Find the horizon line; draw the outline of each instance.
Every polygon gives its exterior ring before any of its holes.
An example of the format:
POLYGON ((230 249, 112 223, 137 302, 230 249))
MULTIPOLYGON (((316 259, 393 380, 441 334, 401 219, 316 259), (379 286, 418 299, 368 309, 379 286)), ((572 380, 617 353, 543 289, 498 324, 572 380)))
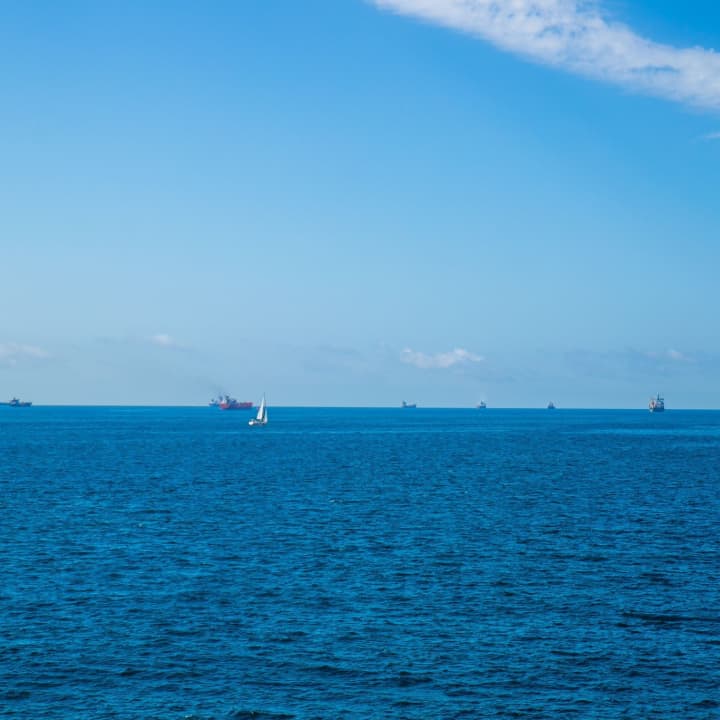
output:
MULTIPOLYGON (((484 408, 479 408, 474 405, 462 405, 458 406, 444 405, 418 405, 413 408, 404 408, 400 405, 325 405, 280 404, 267 406, 282 409, 353 409, 376 410, 471 410, 475 411, 484 410, 541 410, 546 411, 550 409, 543 405, 535 406, 488 406, 484 408)), ((62 403, 33 403, 29 408, 12 408, 16 410, 22 409, 27 410, 34 408, 101 408, 154 409, 197 409, 218 410, 207 405, 197 404, 154 404, 82 403, 78 404, 62 403)), ((596 410, 601 411, 626 411, 635 410, 648 412, 647 406, 628 406, 620 407, 598 406, 556 406, 553 410, 578 411, 596 410)), ((676 407, 664 410, 708 411, 720 410, 716 407, 676 407)), ((242 414, 243 410, 250 411, 258 406, 254 406, 233 411, 242 414)))

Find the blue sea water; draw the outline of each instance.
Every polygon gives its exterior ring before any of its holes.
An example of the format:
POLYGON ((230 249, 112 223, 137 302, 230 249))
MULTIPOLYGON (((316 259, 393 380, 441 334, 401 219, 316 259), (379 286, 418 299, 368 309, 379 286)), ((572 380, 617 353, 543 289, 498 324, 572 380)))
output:
POLYGON ((249 429, 247 412, 225 413, 209 408, 0 408, 0 716, 23 718, 324 719, 349 718, 720 718, 720 481, 720 413, 713 412, 445 410, 271 408, 268 427, 249 429))

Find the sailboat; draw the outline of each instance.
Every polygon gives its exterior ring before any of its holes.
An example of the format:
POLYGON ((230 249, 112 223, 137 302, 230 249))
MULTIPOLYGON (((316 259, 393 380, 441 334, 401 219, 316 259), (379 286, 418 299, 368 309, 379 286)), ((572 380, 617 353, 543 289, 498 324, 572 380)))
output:
POLYGON ((268 421, 266 403, 264 394, 260 403, 256 417, 250 420, 249 423, 250 426, 255 426, 259 425, 263 426, 267 424, 268 421))

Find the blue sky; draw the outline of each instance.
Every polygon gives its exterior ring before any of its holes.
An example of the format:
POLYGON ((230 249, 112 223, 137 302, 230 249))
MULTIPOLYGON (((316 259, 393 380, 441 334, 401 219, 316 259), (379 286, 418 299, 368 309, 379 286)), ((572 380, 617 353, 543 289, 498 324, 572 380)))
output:
POLYGON ((641 407, 660 389, 671 407, 720 407, 720 340, 716 331, 720 164, 720 56, 720 9, 716 3, 547 0, 506 0, 494 14, 485 0, 337 0, 145 3, 124 1, 7 4, 0 27, 0 233, 4 273, 0 289, 0 397, 18 395, 42 403, 200 404, 220 390, 255 401, 265 391, 274 405, 398 405, 402 399, 429 406, 541 406, 552 398, 560 407, 641 407))

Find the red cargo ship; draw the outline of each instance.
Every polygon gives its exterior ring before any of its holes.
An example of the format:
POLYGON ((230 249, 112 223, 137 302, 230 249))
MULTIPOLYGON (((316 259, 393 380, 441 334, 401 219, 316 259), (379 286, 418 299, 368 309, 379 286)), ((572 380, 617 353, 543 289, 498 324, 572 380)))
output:
POLYGON ((224 395, 212 400, 209 404, 211 406, 218 407, 222 410, 230 410, 253 409, 253 401, 239 401, 227 395, 224 395))

